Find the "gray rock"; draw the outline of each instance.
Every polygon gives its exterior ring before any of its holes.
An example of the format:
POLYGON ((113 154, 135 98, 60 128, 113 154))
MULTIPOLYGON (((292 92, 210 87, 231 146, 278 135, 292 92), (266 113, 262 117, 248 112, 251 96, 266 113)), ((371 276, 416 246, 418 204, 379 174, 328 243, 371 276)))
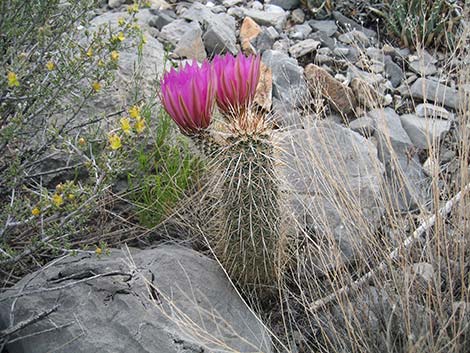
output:
POLYGON ((189 21, 196 21, 200 23, 200 24, 204 24, 204 22, 210 22, 216 14, 212 11, 210 7, 204 5, 199 2, 194 2, 181 16, 181 17, 189 21))
POLYGON ((282 30, 286 22, 289 13, 283 12, 270 12, 252 9, 243 9, 244 15, 252 18, 256 22, 260 25, 265 26, 273 26, 278 30, 282 30))
POLYGON ((334 48, 333 52, 336 56, 341 57, 345 57, 349 55, 350 49, 346 47, 337 47, 335 48, 334 48))
POLYGON ((273 45, 272 49, 276 51, 282 52, 286 54, 288 53, 288 50, 290 45, 290 41, 287 39, 278 39, 273 45))
POLYGON ((300 0, 271 0, 270 3, 271 4, 276 5, 284 9, 285 10, 291 10, 300 6, 300 0))
POLYGON ((299 107, 305 103, 306 95, 308 91, 307 86, 303 77, 303 68, 299 66, 297 60, 290 58, 287 54, 274 50, 268 50, 263 53, 262 60, 264 64, 271 68, 272 72, 273 88, 273 97, 278 99, 285 104, 291 107, 299 107))
POLYGON ((189 30, 183 35, 172 53, 178 57, 191 59, 195 59, 201 63, 207 57, 206 53, 202 39, 202 31, 198 24, 197 28, 189 30))
MULTIPOLYGON (((94 18, 91 22, 91 30, 95 30, 97 26, 104 25, 110 25, 114 28, 118 28, 118 22, 120 18, 125 18, 129 14, 126 12, 106 12, 101 15, 94 18)), ((150 29, 149 21, 153 16, 149 9, 140 9, 138 13, 135 16, 136 22, 140 25, 142 29, 146 31, 150 29)))
POLYGON ((154 11, 154 16, 150 18, 149 23, 149 25, 156 28, 160 30, 165 26, 169 24, 175 20, 176 19, 176 15, 171 11, 167 10, 163 10, 161 11, 154 11))
POLYGON ((318 53, 315 55, 314 62, 317 65, 331 65, 334 61, 334 60, 331 56, 327 55, 319 54, 318 53))
POLYGON ((414 146, 420 149, 428 149, 432 146, 436 146, 450 129, 451 125, 450 121, 430 117, 426 118, 420 117, 412 114, 401 115, 400 118, 401 122, 404 129, 410 138, 414 146))
POLYGON ((305 119, 301 115, 298 111, 294 109, 290 106, 285 104, 278 99, 274 98, 273 103, 272 115, 271 117, 276 126, 285 129, 294 129, 301 128, 305 125, 303 123, 305 119))
POLYGON ((335 19, 342 28, 347 31, 357 30, 363 32, 369 39, 370 37, 373 42, 377 37, 377 33, 374 31, 366 28, 338 12, 339 11, 333 11, 333 15, 335 19))
POLYGON ((236 45, 235 27, 233 22, 233 27, 224 22, 220 21, 214 21, 209 24, 203 37, 204 44, 207 52, 211 54, 218 54, 228 52, 235 54, 238 52, 236 45))
POLYGON ((416 107, 415 112, 417 116, 425 118, 439 118, 449 120, 453 120, 455 119, 455 115, 451 113, 446 109, 444 107, 438 106, 434 104, 428 103, 422 103, 417 106, 416 107))
POLYGON ((324 47, 328 47, 329 49, 334 50, 337 45, 337 40, 330 37, 324 32, 323 31, 319 31, 317 32, 311 33, 308 37, 315 40, 320 41, 324 47))
POLYGON ((27 319, 32 315, 49 309, 58 304, 58 309, 46 318, 25 328, 11 337, 31 335, 7 346, 8 352, 68 352, 159 353, 226 352, 227 349, 240 352, 271 352, 270 340, 263 326, 242 301, 229 284, 224 273, 216 262, 191 250, 174 246, 163 246, 153 249, 132 252, 132 262, 118 250, 111 250, 111 256, 80 255, 58 261, 21 280, 14 289, 3 293, 0 297, 0 330, 27 319), (10 310, 13 299, 8 296, 30 292, 35 293, 21 297, 16 301, 13 311, 14 322, 10 322, 10 310), (85 280, 95 275, 104 275, 96 279, 85 280), (130 263, 135 264, 135 271, 131 273, 130 263), (58 287, 64 287, 59 290, 52 290, 58 287))
POLYGON ((231 7, 227 10, 226 14, 231 16, 235 18, 242 19, 245 17, 243 8, 235 6, 236 7, 231 7))
POLYGON ((306 38, 312 31, 312 28, 307 24, 303 24, 299 25, 296 25, 291 28, 288 33, 289 33, 289 37, 292 39, 302 40, 306 38))
POLYGON ((364 252, 363 235, 358 234, 357 222, 365 222, 371 230, 378 225, 382 211, 380 193, 383 168, 377 157, 377 150, 368 140, 356 133, 333 122, 319 121, 312 128, 292 130, 283 134, 280 143, 281 156, 280 171, 283 188, 288 189, 293 214, 299 223, 308 230, 319 251, 316 267, 320 272, 327 270, 329 264, 338 264, 338 254, 342 255, 342 261, 348 262, 364 252))
POLYGON ((391 57, 387 55, 384 59, 385 66, 385 70, 386 74, 392 85, 395 88, 399 86, 403 80, 405 76, 405 74, 398 64, 396 64, 391 57))
POLYGON ((364 46, 369 44, 369 39, 364 32, 357 30, 352 30, 352 31, 342 34, 338 37, 338 40, 346 44, 359 44, 364 45, 364 46))
POLYGON ((224 6, 227 7, 232 7, 237 5, 243 2, 245 0, 224 0, 223 3, 224 6))
POLYGON ((367 138, 373 135, 374 131, 375 133, 376 124, 375 120, 367 116, 366 116, 356 119, 349 124, 350 129, 358 133, 367 138))
POLYGON ((126 0, 108 0, 108 6, 113 9, 116 8, 117 8, 124 4, 126 0))
POLYGON ((416 56, 409 56, 409 66, 410 70, 422 76, 431 76, 437 73, 437 68, 434 64, 438 61, 425 50, 421 50, 416 56))
POLYGON ((251 8, 258 10, 262 10, 263 8, 263 4, 259 1, 256 0, 251 3, 251 8))
POLYGON ((196 31, 199 27, 198 22, 189 22, 183 19, 178 19, 162 27, 160 34, 158 38, 161 41, 170 43, 174 46, 176 46, 183 36, 190 31, 196 31))
POLYGON ((377 140, 378 144, 378 151, 379 159, 384 163, 386 171, 386 182, 390 185, 386 188, 390 193, 389 197, 391 204, 390 206, 400 210, 408 210, 417 207, 423 203, 426 195, 426 185, 427 181, 409 136, 403 128, 399 117, 393 109, 389 108, 383 109, 376 109, 367 113, 368 116, 375 120, 376 125, 374 136, 377 140))
POLYGON ((308 39, 301 41, 292 46, 289 50, 290 54, 295 58, 298 58, 307 54, 314 52, 321 44, 321 43, 312 39, 308 39))
POLYGON ((298 24, 302 24, 305 20, 305 14, 302 9, 301 9, 298 8, 293 11, 292 10, 291 18, 294 23, 298 24))
POLYGON ((381 49, 373 47, 370 47, 366 49, 366 52, 369 58, 382 62, 384 62, 384 53, 383 49, 381 49))
POLYGON ((413 272, 418 275, 422 278, 428 283, 432 283, 435 278, 435 274, 433 268, 433 266, 429 263, 423 262, 419 262, 421 263, 414 263, 412 267, 413 268, 413 272))
POLYGON ((308 23, 314 30, 324 32, 327 36, 331 37, 332 36, 336 33, 338 29, 336 24, 335 21, 329 20, 310 20, 308 23))
POLYGON ((413 98, 416 98, 431 101, 439 105, 443 105, 454 109, 458 109, 460 102, 459 95, 459 91, 453 88, 447 86, 437 81, 432 80, 424 78, 418 78, 413 84, 410 89, 410 93, 413 98))
POLYGON ((253 43, 256 49, 260 52, 262 52, 266 50, 272 49, 274 43, 277 38, 279 38, 279 35, 275 28, 271 26, 272 27, 264 27, 259 35, 255 38, 254 43, 253 43))
POLYGON ((205 30, 202 38, 207 52, 211 54, 218 54, 228 52, 235 54, 238 52, 236 45, 235 20, 233 17, 224 13, 216 14, 208 7, 196 2, 181 16, 188 20, 197 21, 205 30))

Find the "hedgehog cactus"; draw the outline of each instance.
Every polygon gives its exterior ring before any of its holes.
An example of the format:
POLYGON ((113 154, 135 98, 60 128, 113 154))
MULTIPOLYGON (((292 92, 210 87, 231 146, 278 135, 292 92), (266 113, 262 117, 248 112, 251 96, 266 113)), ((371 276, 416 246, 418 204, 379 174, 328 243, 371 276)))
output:
POLYGON ((164 107, 183 133, 194 139, 202 148, 206 154, 210 154, 219 160, 222 175, 220 188, 222 228, 219 236, 210 239, 211 245, 219 259, 233 279, 247 289, 252 289, 266 293, 266 289, 275 288, 278 269, 277 263, 283 248, 279 230, 279 199, 278 182, 274 171, 273 146, 271 139, 271 128, 264 113, 254 109, 253 100, 260 74, 260 58, 254 56, 246 57, 242 55, 235 57, 229 54, 224 56, 216 56, 211 67, 206 61, 200 67, 196 64, 187 66, 178 71, 173 70, 164 76, 162 83, 162 98, 164 107), (215 131, 208 131, 213 115, 213 102, 216 102, 223 122, 218 139, 214 138, 215 131))

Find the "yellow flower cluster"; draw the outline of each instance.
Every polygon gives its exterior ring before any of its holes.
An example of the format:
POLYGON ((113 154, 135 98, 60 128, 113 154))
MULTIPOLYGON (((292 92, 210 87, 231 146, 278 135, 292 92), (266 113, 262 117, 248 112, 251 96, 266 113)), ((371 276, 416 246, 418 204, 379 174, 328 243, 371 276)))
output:
POLYGON ((55 65, 53 61, 48 61, 46 64, 46 69, 49 71, 51 71, 55 69, 55 65))
POLYGON ((92 83, 92 87, 95 92, 96 92, 100 91, 102 87, 100 83, 101 82, 96 81, 92 83))
MULTIPOLYGON (((120 120, 120 130, 126 135, 131 135, 133 127, 137 135, 145 131, 146 127, 145 119, 141 116, 141 112, 138 106, 135 105, 130 108, 128 112, 130 117, 122 117, 120 120)), ((110 146, 112 150, 117 150, 122 147, 122 140, 120 136, 115 132, 109 133, 108 139, 110 146)))
POLYGON ((122 147, 121 139, 118 134, 112 133, 109 136, 109 142, 112 150, 116 150, 122 147))
POLYGON ((8 86, 11 87, 17 87, 20 85, 19 82, 18 78, 15 72, 14 72, 11 71, 7 73, 8 86))
POLYGON ((111 52, 110 57, 113 62, 117 62, 119 58, 120 54, 119 56, 119 52, 118 52, 114 50, 114 51, 111 52))

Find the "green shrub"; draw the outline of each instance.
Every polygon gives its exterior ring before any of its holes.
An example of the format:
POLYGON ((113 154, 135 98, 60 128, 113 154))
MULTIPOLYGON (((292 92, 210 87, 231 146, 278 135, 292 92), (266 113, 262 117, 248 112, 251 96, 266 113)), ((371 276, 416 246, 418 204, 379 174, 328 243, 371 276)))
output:
POLYGON ((387 27, 389 32, 399 38, 406 47, 415 47, 419 45, 426 47, 433 46, 439 46, 452 47, 455 43, 455 32, 461 17, 458 12, 456 3, 451 1, 443 0, 432 1, 426 0, 391 0, 386 13, 387 27))
MULTIPOLYGON (((129 155, 127 159, 137 161, 135 170, 128 173, 129 191, 129 198, 137 207, 137 214, 140 225, 151 228, 163 221, 171 212, 197 175, 201 171, 202 165, 199 159, 192 154, 187 143, 181 135, 175 143, 171 141, 173 137, 171 126, 171 120, 165 112, 159 111, 156 132, 152 134, 154 141, 150 144, 145 141, 140 143, 129 155)), ((150 119, 150 111, 141 113, 150 119)))

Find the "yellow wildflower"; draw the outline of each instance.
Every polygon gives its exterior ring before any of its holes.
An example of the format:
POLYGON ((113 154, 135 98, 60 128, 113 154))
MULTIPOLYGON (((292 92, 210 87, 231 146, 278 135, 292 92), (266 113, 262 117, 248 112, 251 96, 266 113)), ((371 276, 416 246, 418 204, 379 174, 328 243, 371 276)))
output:
POLYGON ((139 117, 136 122, 135 125, 136 132, 140 134, 141 133, 145 130, 145 120, 139 117))
POLYGON ((72 201, 75 199, 75 195, 73 194, 69 194, 68 193, 67 198, 72 201))
POLYGON ((41 212, 39 208, 38 207, 34 207, 36 208, 33 208, 31 212, 33 216, 38 216, 41 212))
POLYGON ((99 59, 98 64, 97 62, 98 67, 104 67, 105 66, 105 62, 101 59, 99 59))
POLYGON ((121 118, 120 121, 121 125, 121 129, 122 129, 124 133, 129 134, 130 134, 131 130, 130 121, 128 118, 121 118))
POLYGON ((118 61, 119 57, 119 52, 118 52, 114 50, 114 51, 111 52, 110 56, 112 61, 116 61, 114 62, 118 61))
POLYGON ((137 23, 136 23, 131 27, 136 30, 140 30, 141 28, 139 24, 137 23))
POLYGON ((101 255, 102 253, 102 249, 99 247, 98 246, 95 250, 95 252, 97 255, 101 255))
POLYGON ((14 87, 14 86, 18 87, 19 86, 19 82, 17 76, 15 72, 10 71, 7 75, 8 82, 8 86, 10 87, 14 87))
POLYGON ((118 20, 118 25, 120 26, 124 26, 125 22, 125 19, 122 17, 121 16, 118 20))
POLYGON ((91 47, 87 50, 86 54, 88 57, 92 57, 93 55, 93 50, 91 47))
POLYGON ((86 143, 86 142, 85 138, 81 137, 78 139, 78 143, 80 146, 84 146, 86 143))
POLYGON ((56 193, 52 196, 52 200, 53 204, 57 207, 60 207, 64 202, 62 195, 56 193))
POLYGON ((111 149, 115 150, 119 149, 122 145, 120 137, 116 134, 111 134, 109 137, 109 141, 111 148, 111 149))
POLYGON ((125 36, 123 32, 121 32, 123 31, 119 32, 116 38, 118 38, 116 39, 122 42, 125 38, 125 36))
POLYGON ((139 8, 138 3, 134 3, 134 5, 128 7, 127 10, 129 14, 136 13, 138 12, 139 8))
POLYGON ((46 64, 46 66, 47 70, 51 71, 55 69, 55 65, 54 62, 50 61, 49 60, 46 64))
POLYGON ((129 113, 131 117, 132 118, 136 119, 140 118, 140 108, 138 106, 134 105, 129 109, 129 113))
POLYGON ((98 81, 94 81, 96 82, 93 82, 92 87, 95 92, 99 92, 97 91, 101 90, 102 86, 101 85, 98 81))

